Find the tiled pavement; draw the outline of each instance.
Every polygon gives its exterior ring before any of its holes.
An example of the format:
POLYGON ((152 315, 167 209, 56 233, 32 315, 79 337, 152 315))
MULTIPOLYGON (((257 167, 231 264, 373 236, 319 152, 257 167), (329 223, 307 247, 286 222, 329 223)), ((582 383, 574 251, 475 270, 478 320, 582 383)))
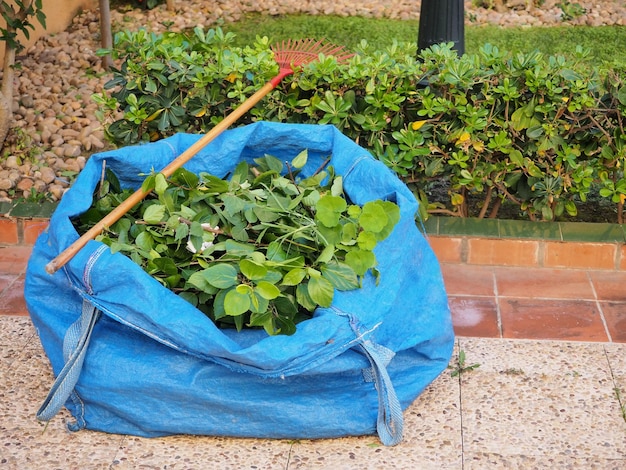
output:
MULTIPOLYGON (((469 337, 604 342, 625 343, 626 337, 626 271, 540 268, 507 266, 474 265, 443 262, 441 266, 457 335, 469 337)), ((30 252, 30 246, 0 246, 0 314, 15 315, 28 315, 22 294, 25 268, 30 252)))
POLYGON ((299 441, 183 436, 149 439, 84 431, 74 434, 67 433, 59 416, 45 430, 33 417, 53 379, 46 359, 26 311, 22 295, 23 278, 30 247, 0 247, 0 469, 110 469, 206 469, 385 469, 520 469, 535 468, 626 469, 626 292, 622 287, 626 281, 626 272, 611 270, 527 268, 441 263, 458 340, 451 365, 458 364, 458 352, 464 352, 466 364, 480 366, 457 377, 445 370, 405 413, 405 438, 399 446, 382 447, 375 436, 299 441))

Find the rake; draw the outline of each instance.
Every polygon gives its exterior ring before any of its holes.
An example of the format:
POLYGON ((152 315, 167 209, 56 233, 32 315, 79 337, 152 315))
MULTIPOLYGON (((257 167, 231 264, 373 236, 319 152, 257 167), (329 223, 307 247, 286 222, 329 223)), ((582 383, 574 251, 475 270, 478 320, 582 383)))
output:
MULTIPOLYGON (((260 89, 242 103, 207 133, 177 157, 160 172, 167 178, 198 153, 202 149, 253 107, 264 97, 274 89, 287 76, 293 74, 297 68, 315 61, 322 54, 326 56, 333 56, 339 62, 344 61, 354 55, 345 50, 343 46, 339 46, 312 39, 284 41, 272 47, 275 59, 279 66, 279 73, 269 81, 260 89)), ((145 198, 151 191, 145 191, 140 188, 86 232, 46 265, 45 270, 50 274, 54 273, 68 262, 90 241, 100 234, 105 227, 109 227, 116 222, 134 206, 145 198)))

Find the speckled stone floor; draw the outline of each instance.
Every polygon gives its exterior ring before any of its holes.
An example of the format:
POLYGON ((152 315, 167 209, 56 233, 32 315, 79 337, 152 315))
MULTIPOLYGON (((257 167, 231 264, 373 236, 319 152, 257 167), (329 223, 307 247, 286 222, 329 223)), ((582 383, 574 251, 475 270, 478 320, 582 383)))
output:
POLYGON ((64 411, 45 428, 34 417, 53 381, 49 364, 25 309, 22 292, 24 269, 31 248, 15 246, 0 249, 0 469, 272 469, 465 469, 626 469, 626 345, 621 320, 626 314, 621 288, 624 272, 530 269, 442 264, 457 336, 455 351, 450 365, 405 412, 405 435, 402 443, 394 447, 383 447, 375 435, 327 440, 277 440, 182 436, 151 439, 86 431, 67 433, 63 421, 70 416, 64 411), (465 357, 465 366, 478 366, 453 377, 461 351, 465 357))
POLYGON ((85 431, 70 434, 64 428, 64 412, 44 428, 34 417, 53 379, 47 360, 28 317, 5 315, 0 317, 0 468, 5 469, 317 469, 546 469, 626 469, 626 426, 622 401, 626 394, 626 345, 615 343, 569 342, 458 337, 452 364, 458 360, 459 350, 464 352, 467 366, 478 364, 477 368, 452 377, 452 369, 443 372, 405 412, 405 433, 403 442, 395 447, 383 447, 375 436, 301 441, 180 436, 150 439, 85 431))

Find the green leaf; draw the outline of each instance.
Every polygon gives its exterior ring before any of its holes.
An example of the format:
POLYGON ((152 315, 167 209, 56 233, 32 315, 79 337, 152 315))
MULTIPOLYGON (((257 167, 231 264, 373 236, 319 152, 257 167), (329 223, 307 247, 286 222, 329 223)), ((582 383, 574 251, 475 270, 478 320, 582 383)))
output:
POLYGON ((526 135, 530 138, 535 140, 542 136, 544 134, 544 130, 542 125, 540 124, 536 124, 538 125, 533 125, 528 128, 526 132, 526 135))
POLYGON ((524 165, 524 160, 522 154, 519 150, 515 149, 509 153, 509 157, 512 162, 518 167, 523 167, 524 165))
POLYGON ((148 193, 152 191, 155 187, 155 176, 156 175, 152 174, 147 177, 146 178, 142 184, 141 188, 143 192, 148 193))
POLYGON ((302 200, 303 204, 310 207, 315 207, 315 206, 320 199, 321 197, 320 193, 316 190, 307 190, 302 200))
POLYGON ((259 281, 254 288, 255 292, 265 299, 272 300, 280 296, 280 290, 274 285, 266 281, 259 281))
POLYGON ((249 224, 253 224, 257 222, 258 222, 258 218, 255 213, 253 209, 253 207, 249 207, 249 206, 244 209, 244 216, 246 220, 249 224))
POLYGON ((304 167, 306 165, 308 157, 308 152, 306 148, 305 150, 301 151, 292 161, 292 166, 295 168, 300 169, 304 167))
POLYGON ((178 295, 185 300, 195 307, 197 307, 199 302, 198 300, 198 296, 192 292, 187 291, 183 291, 178 294, 178 295))
POLYGON ((248 293, 241 293, 236 289, 232 289, 227 292, 224 298, 224 310, 226 315, 231 316, 237 316, 241 315, 250 309, 251 304, 250 297, 248 293))
POLYGON ((282 215, 278 212, 274 211, 259 206, 255 206, 252 210, 258 219, 259 220, 266 223, 273 222, 279 219, 282 215))
POLYGON ((554 214, 552 210, 549 206, 545 205, 541 207, 541 211, 543 219, 549 221, 553 219, 554 215, 554 214))
POLYGON ((227 315, 225 310, 224 303, 226 294, 232 290, 234 290, 234 287, 228 290, 221 290, 218 292, 213 300, 213 314, 216 320, 224 317, 227 315))
POLYGON ((280 325, 277 332, 284 335, 293 335, 296 331, 296 325, 292 319, 287 316, 280 315, 274 318, 276 324, 280 325))
POLYGON ((360 232, 357 238, 358 245, 360 249, 370 251, 374 249, 377 244, 377 238, 375 234, 370 232, 360 232))
POLYGON ((268 271, 266 275, 262 280, 268 282, 272 284, 276 284, 280 282, 283 277, 283 274, 279 271, 278 270, 268 269, 268 271))
POLYGON ((342 229, 341 242, 344 245, 354 245, 356 242, 358 227, 355 223, 350 222, 343 225, 342 229))
POLYGON ((544 176, 542 171, 541 170, 530 158, 526 158, 525 161, 526 161, 526 165, 528 172, 531 176, 539 178, 543 176, 544 176))
POLYGON ((345 262, 352 268, 357 275, 362 276, 371 268, 376 267, 376 258, 373 252, 369 251, 359 250, 354 250, 347 253, 345 258, 345 262))
POLYGON ((338 290, 343 291, 352 290, 358 288, 359 286, 357 275, 351 267, 343 263, 333 262, 322 266, 321 268, 322 276, 326 279, 338 290))
POLYGON ((191 275, 187 281, 188 284, 203 292, 210 294, 216 294, 218 290, 216 287, 210 284, 206 276, 204 271, 196 271, 191 275))
POLYGON ((265 277, 267 273, 267 268, 264 266, 252 261, 248 259, 244 259, 239 262, 239 267, 241 272, 247 279, 252 280, 256 280, 261 279, 265 277))
POLYGON ((215 176, 208 174, 204 173, 200 175, 202 184, 207 191, 213 193, 224 193, 229 190, 229 186, 228 182, 222 179, 215 176))
POLYGON ((238 241, 243 242, 247 241, 250 238, 246 229, 246 225, 236 225, 231 228, 231 235, 234 239, 238 241))
POLYGON ((316 218, 326 227, 335 227, 339 222, 342 212, 346 210, 347 206, 346 200, 339 196, 325 195, 316 203, 316 218))
POLYGON ((377 240, 379 241, 383 240, 389 236, 397 224, 400 220, 400 209, 398 205, 390 201, 377 200, 371 202, 381 207, 385 213, 387 217, 387 223, 383 229, 379 231, 376 235, 377 240))
POLYGON ((183 240, 187 238, 189 234, 189 226, 186 224, 181 223, 176 229, 175 232, 175 240, 178 241, 183 240))
POLYGON ((202 227, 201 223, 197 221, 193 221, 190 226, 189 229, 190 236, 197 237, 201 240, 204 234, 204 230, 202 227))
POLYGON ((315 262, 318 263, 327 263, 331 260, 332 260, 335 254, 335 249, 334 245, 327 245, 322 251, 318 257, 315 262))
POLYGON ((354 219, 358 219, 360 217, 361 211, 362 210, 360 206, 353 204, 349 206, 348 207, 347 212, 349 217, 354 219))
POLYGON ((234 316, 233 319, 236 329, 239 333, 243 328, 244 324, 244 315, 237 315, 239 316, 234 316))
POLYGON ((272 312, 266 311, 253 312, 250 317, 249 325, 252 326, 262 327, 271 335, 275 334, 274 327, 272 312))
POLYGON ((626 84, 624 84, 617 90, 616 94, 617 98, 621 105, 626 106, 626 84))
POLYGON ((143 215, 144 221, 149 224, 157 224, 163 220, 165 213, 166 209, 164 205, 156 204, 150 204, 146 209, 143 215))
POLYGON ((206 279, 211 285, 220 289, 226 289, 233 286, 238 283, 237 271, 235 267, 229 264, 217 264, 204 270, 203 272, 206 279))
POLYGON ((296 298, 299 305, 300 305, 309 311, 313 311, 317 306, 317 304, 311 297, 308 290, 308 285, 305 283, 297 285, 296 289, 296 298))
POLYGON ((576 203, 573 201, 567 201, 565 204, 565 209, 570 216, 575 217, 578 213, 578 208, 576 207, 576 203))
POLYGON ((199 180, 198 176, 194 173, 184 168, 179 168, 174 172, 170 178, 172 182, 182 186, 186 186, 190 188, 194 188, 198 186, 199 180))
POLYGON ((245 201, 236 196, 230 195, 225 195, 223 198, 224 206, 226 213, 231 216, 237 214, 242 211, 243 211, 246 205, 245 201))
POLYGON ((255 291, 250 294, 250 300, 251 302, 250 311, 254 313, 260 313, 267 312, 269 308, 269 300, 265 298, 255 291))
POLYGON ((246 243, 241 243, 230 239, 224 242, 225 249, 229 254, 237 256, 246 256, 250 254, 255 251, 255 247, 251 245, 246 243))
POLYGON ((343 194, 343 180, 341 176, 337 176, 333 181, 331 188, 331 194, 334 196, 342 196, 343 194))
POLYGON ((247 180, 248 175, 249 171, 249 164, 245 161, 240 161, 237 165, 231 176, 231 181, 233 182, 242 183, 247 180))
POLYGON ((342 225, 336 225, 333 227, 326 227, 323 225, 319 225, 317 228, 318 233, 322 239, 323 245, 339 245, 342 241, 342 225))
POLYGON ((279 297, 273 300, 272 304, 280 316, 287 316, 293 318, 298 314, 298 306, 296 298, 292 295, 288 294, 284 294, 279 297))
POLYGON ((334 294, 334 288, 330 281, 321 276, 319 277, 310 277, 307 288, 310 298, 317 304, 322 307, 330 307, 334 294))
POLYGON ((146 231, 142 231, 135 240, 137 247, 144 251, 149 252, 151 251, 154 245, 154 240, 152 236, 146 231))
POLYGON ((261 168, 265 170, 269 170, 279 175, 283 170, 284 166, 281 160, 271 155, 265 155, 265 156, 254 160, 256 164, 257 163, 261 168))
POLYGON ((162 173, 158 173, 155 177, 155 186, 154 190, 156 194, 160 196, 163 195, 168 187, 168 183, 166 178, 162 173))
POLYGON ((266 256, 268 260, 275 262, 280 262, 284 261, 288 258, 287 253, 283 250, 280 242, 274 241, 268 245, 266 252, 266 256))
POLYGON ((517 131, 519 131, 530 128, 532 126, 540 125, 540 123, 534 116, 535 109, 535 105, 532 100, 528 105, 517 109, 511 116, 511 123, 513 128, 517 131))
POLYGON ((296 286, 302 282, 306 275, 306 269, 302 268, 295 268, 286 273, 282 281, 282 285, 289 286, 296 286))
POLYGON ((360 226, 366 231, 376 233, 381 231, 388 223, 388 218, 383 208, 377 204, 372 202, 368 202, 363 206, 359 221, 360 226))
POLYGON ((171 258, 167 258, 161 257, 162 258, 157 258, 151 261, 152 265, 162 273, 168 275, 174 275, 178 273, 178 268, 175 263, 171 258))

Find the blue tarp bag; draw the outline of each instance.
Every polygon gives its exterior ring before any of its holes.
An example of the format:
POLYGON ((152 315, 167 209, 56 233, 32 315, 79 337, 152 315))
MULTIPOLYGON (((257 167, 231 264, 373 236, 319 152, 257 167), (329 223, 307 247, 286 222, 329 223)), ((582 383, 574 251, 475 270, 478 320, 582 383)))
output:
POLYGON ((361 205, 373 199, 391 200, 400 206, 401 218, 391 235, 376 246, 380 283, 368 274, 361 289, 336 293, 331 308, 317 308, 313 318, 300 323, 294 335, 269 336, 262 330, 220 330, 203 313, 159 283, 123 254, 112 254, 106 245, 92 240, 61 269, 51 276, 44 267, 78 237, 71 220, 91 207, 93 194, 101 178, 103 163, 116 174, 124 188, 139 188, 146 173, 161 169, 200 138, 196 135, 181 134, 153 143, 114 150, 93 155, 52 216, 48 230, 39 237, 33 249, 26 273, 25 294, 28 309, 56 378, 37 417, 49 421, 64 405, 74 417, 67 427, 149 437, 182 434, 269 438, 324 438, 377 433, 384 445, 395 445, 402 440, 403 411, 446 368, 451 356, 454 338, 446 294, 438 261, 414 222, 418 204, 410 191, 388 168, 332 126, 259 122, 224 132, 185 165, 188 170, 226 177, 241 160, 250 161, 268 154, 288 161, 306 148, 309 157, 303 173, 312 174, 329 156, 337 174, 343 176, 344 191, 352 203, 361 205))

